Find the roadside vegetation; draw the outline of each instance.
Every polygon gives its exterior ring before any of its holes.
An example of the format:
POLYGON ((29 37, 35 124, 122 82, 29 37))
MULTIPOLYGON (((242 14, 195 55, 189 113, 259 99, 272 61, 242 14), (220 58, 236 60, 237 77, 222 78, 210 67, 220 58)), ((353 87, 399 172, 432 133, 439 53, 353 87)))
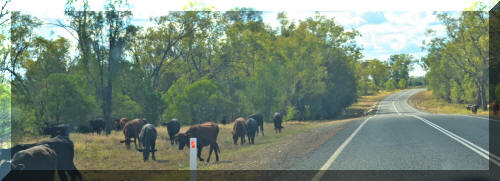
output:
MULTIPOLYGON (((435 96, 431 90, 427 90, 418 93, 412 96, 408 101, 410 105, 426 112, 434 113, 453 114, 459 114, 472 115, 473 113, 465 108, 468 104, 449 103, 435 96)), ((489 112, 479 109, 476 115, 480 115, 487 116, 489 112)))

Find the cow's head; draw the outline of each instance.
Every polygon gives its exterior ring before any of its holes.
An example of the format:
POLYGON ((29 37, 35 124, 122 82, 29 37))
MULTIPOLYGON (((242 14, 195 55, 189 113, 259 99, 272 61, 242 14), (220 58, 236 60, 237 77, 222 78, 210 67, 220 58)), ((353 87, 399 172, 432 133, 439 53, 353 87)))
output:
POLYGON ((190 134, 188 133, 178 133, 175 137, 176 140, 178 140, 179 146, 179 150, 183 150, 184 146, 189 145, 189 140, 190 134))
POLYGON ((233 139, 235 146, 237 144, 238 136, 233 132, 235 131, 232 131, 233 139))

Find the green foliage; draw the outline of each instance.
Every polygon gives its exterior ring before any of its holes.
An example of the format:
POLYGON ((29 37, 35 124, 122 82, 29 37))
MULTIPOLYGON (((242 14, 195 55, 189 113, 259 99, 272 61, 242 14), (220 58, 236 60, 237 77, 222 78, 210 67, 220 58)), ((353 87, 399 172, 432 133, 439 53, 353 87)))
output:
POLYGON ((407 79, 400 79, 398 83, 398 88, 403 89, 407 87, 407 79))
MULTIPOLYGON (((426 76, 429 86, 434 95, 450 103, 474 103, 480 105, 485 110, 489 94, 487 94, 489 78, 488 73, 488 25, 489 19, 487 13, 480 11, 473 12, 463 12, 457 17, 453 17, 445 13, 437 14, 437 17, 446 25, 447 37, 436 37, 429 42, 425 42, 425 48, 429 54, 421 59, 423 67, 429 70, 426 76)), ((428 35, 433 37, 433 32, 429 30, 428 35)))
POLYGON ((391 79, 387 80, 384 84, 384 86, 386 90, 395 90, 397 88, 396 83, 394 79, 391 79))
POLYGON ((8 86, 2 83, 0 83, 0 145, 7 142, 7 143, 10 142, 11 126, 11 94, 10 90, 8 86))
POLYGON ((292 106, 288 106, 287 109, 286 114, 283 119, 285 121, 296 119, 295 117, 297 113, 296 109, 294 109, 296 108, 292 106))

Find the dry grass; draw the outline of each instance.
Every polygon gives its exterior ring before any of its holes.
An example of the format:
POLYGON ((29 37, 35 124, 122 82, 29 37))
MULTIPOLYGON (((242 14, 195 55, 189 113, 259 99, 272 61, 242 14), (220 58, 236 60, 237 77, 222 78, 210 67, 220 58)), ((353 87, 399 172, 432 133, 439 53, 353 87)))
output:
MULTIPOLYGON (((212 154, 211 163, 198 162, 198 170, 251 170, 284 169, 291 167, 296 161, 323 144, 334 136, 344 128, 346 124, 359 118, 360 114, 343 114, 344 118, 350 119, 327 121, 309 121, 305 122, 289 121, 283 123, 284 129, 281 134, 274 133, 272 123, 264 123, 265 137, 260 134, 256 137, 254 145, 243 144, 234 145, 231 133, 233 124, 219 125, 220 129, 217 141, 221 149, 220 162, 214 163, 216 155, 212 154)), ((81 170, 189 170, 189 150, 178 150, 177 146, 171 146, 165 126, 157 126, 158 136, 156 143, 157 150, 156 155, 156 161, 143 162, 141 153, 135 150, 132 142, 131 149, 127 149, 120 141, 124 139, 121 131, 114 131, 109 135, 72 133, 69 138, 75 143, 75 156, 74 160, 76 167, 81 170)), ((376 102, 393 93, 384 91, 377 95, 369 96, 364 96, 355 104, 348 108, 347 113, 361 113, 373 106, 376 102)), ((129 180, 140 179, 153 180, 166 177, 159 175, 143 176, 139 179, 137 175, 124 173, 121 175, 111 175, 116 180, 129 180)), ((175 178, 181 180, 186 180, 189 176, 179 172, 177 177, 169 174, 168 178, 175 178)), ((26 143, 47 139, 47 137, 38 137, 22 141, 26 143)), ((206 159, 208 155, 209 147, 205 147, 202 152, 202 157, 206 159)), ((95 178, 87 178, 94 180, 106 180, 104 175, 100 175, 95 178)), ((187 130, 188 126, 182 126, 181 132, 187 130)))
POLYGON ((353 118, 364 116, 364 113, 371 108, 380 100, 381 100, 386 97, 397 92, 401 91, 403 90, 398 90, 390 91, 380 90, 378 94, 372 95, 363 96, 359 98, 357 102, 346 108, 343 114, 340 115, 336 118, 340 119, 344 119, 353 118))
MULTIPOLYGON (((436 113, 453 114, 457 114, 472 115, 473 113, 469 110, 466 109, 467 104, 456 104, 448 103, 440 99, 439 99, 432 95, 432 91, 422 91, 412 96, 409 100, 409 104, 419 109, 427 112, 436 113)), ((477 115, 488 115, 488 111, 484 111, 480 108, 477 113, 477 115)))

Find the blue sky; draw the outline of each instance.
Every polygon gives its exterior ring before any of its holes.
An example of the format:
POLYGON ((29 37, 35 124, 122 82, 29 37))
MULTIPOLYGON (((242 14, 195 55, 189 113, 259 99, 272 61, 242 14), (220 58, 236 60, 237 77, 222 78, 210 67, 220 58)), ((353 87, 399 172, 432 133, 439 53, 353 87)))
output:
MULTIPOLYGON (((329 18, 333 17, 338 24, 342 25, 348 30, 354 28, 361 33, 361 37, 356 38, 357 44, 363 48, 364 59, 371 59, 375 58, 386 61, 390 55, 404 53, 411 54, 418 59, 426 54, 421 48, 423 41, 429 41, 431 37, 427 36, 423 33, 429 29, 435 30, 438 36, 445 36, 444 26, 433 15, 432 11, 461 11, 472 4, 473 0, 443 0, 439 1, 431 0, 410 1, 388 0, 377 1, 345 0, 336 0, 330 1, 312 0, 297 2, 290 1, 248 0, 204 0, 203 4, 211 7, 215 10, 225 11, 235 7, 251 7, 264 12, 262 17, 266 23, 273 27, 278 27, 279 23, 276 18, 278 12, 285 11, 290 19, 297 21, 313 16, 316 11, 329 18)), ((27 12, 36 16, 47 22, 54 23, 56 19, 64 19, 63 11, 66 0, 40 1, 17 0, 13 2, 12 9, 27 12)), ((163 1, 141 0, 129 0, 136 20, 145 20, 149 18, 164 15, 173 10, 183 10, 188 0, 163 1)), ((73 39, 65 30, 47 24, 37 31, 49 37, 63 36, 73 39)), ((102 10, 102 1, 90 1, 91 10, 102 10)), ((418 65, 409 74, 415 76, 421 76, 426 74, 418 65)), ((152 26, 153 22, 135 21, 135 23, 145 26, 152 26)))

